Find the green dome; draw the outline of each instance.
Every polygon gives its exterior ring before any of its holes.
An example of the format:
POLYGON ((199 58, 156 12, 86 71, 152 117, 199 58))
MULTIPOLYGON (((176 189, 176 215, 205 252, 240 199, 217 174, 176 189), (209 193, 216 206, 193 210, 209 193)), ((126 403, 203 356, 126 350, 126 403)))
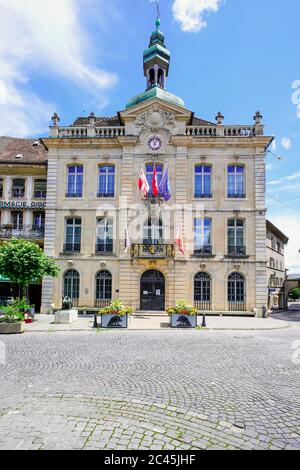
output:
POLYGON ((126 106, 126 110, 141 103, 157 98, 161 100, 180 107, 185 107, 183 100, 175 95, 172 94, 163 89, 158 86, 155 86, 136 96, 130 99, 126 106))

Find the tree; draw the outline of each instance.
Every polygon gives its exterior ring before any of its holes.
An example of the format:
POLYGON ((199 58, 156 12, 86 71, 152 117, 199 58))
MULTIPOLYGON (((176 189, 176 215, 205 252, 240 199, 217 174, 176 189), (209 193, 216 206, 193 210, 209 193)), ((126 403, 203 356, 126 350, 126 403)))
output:
POLYGON ((300 297, 300 288, 295 288, 290 291, 289 296, 291 298, 295 301, 299 299, 300 297))
POLYGON ((60 269, 53 260, 46 256, 41 248, 35 243, 21 239, 13 239, 12 240, 3 244, 0 248, 0 275, 1 275, 9 279, 12 283, 19 284, 22 293, 22 297, 26 297, 26 288, 33 282, 40 282, 44 276, 57 277, 60 271, 60 269))

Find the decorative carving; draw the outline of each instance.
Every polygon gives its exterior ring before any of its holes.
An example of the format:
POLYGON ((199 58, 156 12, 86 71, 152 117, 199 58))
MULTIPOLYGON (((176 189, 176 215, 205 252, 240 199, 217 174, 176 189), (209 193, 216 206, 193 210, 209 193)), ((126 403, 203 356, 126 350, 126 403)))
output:
POLYGON ((237 264, 238 265, 234 265, 234 269, 237 271, 239 271, 241 268, 241 266, 237 264))
POLYGON ((136 127, 139 128, 141 133, 143 129, 149 129, 153 132, 157 132, 159 129, 163 129, 169 132, 175 127, 175 114, 163 110, 158 107, 153 107, 136 118, 136 127))

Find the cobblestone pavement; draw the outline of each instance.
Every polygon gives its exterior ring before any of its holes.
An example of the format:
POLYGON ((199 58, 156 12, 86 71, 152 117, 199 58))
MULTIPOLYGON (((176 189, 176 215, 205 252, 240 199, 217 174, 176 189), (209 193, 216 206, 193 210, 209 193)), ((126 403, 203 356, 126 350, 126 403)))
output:
POLYGON ((7 364, 0 366, 1 393, 0 412, 0 449, 152 449, 184 450, 193 449, 300 449, 300 366, 293 362, 294 342, 300 339, 300 328, 297 324, 289 329, 273 331, 226 332, 204 331, 119 331, 48 333, 31 333, 15 336, 0 336, 6 347, 7 364))

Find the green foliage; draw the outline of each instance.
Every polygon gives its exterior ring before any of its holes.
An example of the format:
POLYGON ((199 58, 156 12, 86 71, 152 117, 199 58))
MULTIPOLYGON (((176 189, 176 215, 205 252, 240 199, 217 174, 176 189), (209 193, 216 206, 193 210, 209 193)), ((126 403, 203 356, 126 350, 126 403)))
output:
POLYGON ((0 248, 0 274, 11 280, 11 282, 19 284, 23 287, 29 285, 34 280, 40 281, 45 276, 55 277, 58 276, 60 270, 56 263, 45 255, 42 249, 35 243, 21 239, 13 239, 12 240, 3 244, 0 248))
POLYGON ((27 304, 26 298, 21 299, 17 298, 11 305, 5 306, 7 307, 2 307, 3 317, 1 317, 0 321, 3 322, 12 322, 23 321, 24 319, 24 310, 28 310, 31 306, 27 304))
POLYGON ((197 309, 190 305, 185 301, 184 300, 180 300, 178 301, 177 301, 175 306, 168 309, 167 311, 169 315, 177 314, 184 315, 193 315, 193 316, 197 315, 197 309))
POLYGON ((102 309, 100 309, 99 314, 101 315, 110 314, 122 316, 127 314, 131 315, 133 313, 133 309, 130 307, 124 307, 124 306, 120 300, 113 300, 109 306, 102 309))
POLYGON ((293 299, 294 300, 298 300, 300 297, 300 288, 295 288, 291 290, 289 294, 289 297, 293 299))

